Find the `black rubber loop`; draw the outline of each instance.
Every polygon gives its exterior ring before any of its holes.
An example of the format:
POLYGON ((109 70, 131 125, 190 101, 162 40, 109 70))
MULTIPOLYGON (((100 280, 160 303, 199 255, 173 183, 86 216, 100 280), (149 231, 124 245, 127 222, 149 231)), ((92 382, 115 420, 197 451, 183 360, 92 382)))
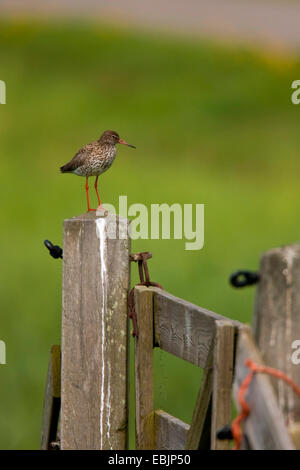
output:
POLYGON ((256 284, 259 280, 259 273, 245 270, 240 270, 233 273, 230 277, 230 283, 233 287, 240 288, 247 286, 250 286, 256 284))
POLYGON ((63 258, 63 252, 62 248, 56 245, 53 245, 51 241, 45 239, 44 244, 49 251, 50 254, 54 259, 63 258))
POLYGON ((232 440, 233 438, 232 430, 230 425, 224 425, 223 427, 218 430, 217 429, 216 435, 217 439, 222 440, 232 440))

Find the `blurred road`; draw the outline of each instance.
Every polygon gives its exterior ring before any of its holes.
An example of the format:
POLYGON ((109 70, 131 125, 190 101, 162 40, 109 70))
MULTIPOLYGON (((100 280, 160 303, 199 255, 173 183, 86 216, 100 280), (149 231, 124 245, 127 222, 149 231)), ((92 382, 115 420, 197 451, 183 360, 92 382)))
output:
POLYGON ((207 37, 217 37, 223 39, 244 41, 274 48, 300 50, 300 1, 294 0, 148 0, 15 0, 0 0, 0 13, 16 14, 16 13, 40 15, 47 15, 82 16, 95 18, 119 24, 154 29, 167 30, 207 37))

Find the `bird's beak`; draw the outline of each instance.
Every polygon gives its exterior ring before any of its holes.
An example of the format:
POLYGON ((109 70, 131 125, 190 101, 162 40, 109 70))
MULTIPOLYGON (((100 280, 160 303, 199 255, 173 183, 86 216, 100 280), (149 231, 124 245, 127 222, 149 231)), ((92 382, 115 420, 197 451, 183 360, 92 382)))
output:
POLYGON ((135 148, 137 148, 133 145, 132 145, 121 139, 119 139, 118 143, 123 144, 130 147, 135 148))

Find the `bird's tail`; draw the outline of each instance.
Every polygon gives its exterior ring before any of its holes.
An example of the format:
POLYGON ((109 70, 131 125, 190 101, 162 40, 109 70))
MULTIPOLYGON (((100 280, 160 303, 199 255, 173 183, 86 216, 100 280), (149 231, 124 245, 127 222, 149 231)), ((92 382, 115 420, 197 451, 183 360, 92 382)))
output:
POLYGON ((65 173, 69 171, 68 164, 66 164, 60 167, 60 171, 61 173, 65 173))

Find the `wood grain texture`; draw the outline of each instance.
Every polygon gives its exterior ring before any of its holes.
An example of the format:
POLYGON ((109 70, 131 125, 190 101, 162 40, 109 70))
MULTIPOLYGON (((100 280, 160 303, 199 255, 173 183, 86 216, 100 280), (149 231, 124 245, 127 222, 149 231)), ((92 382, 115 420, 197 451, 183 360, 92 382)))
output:
MULTIPOLYGON (((246 395, 246 400, 249 405, 251 410, 249 415, 244 422, 244 430, 251 449, 258 450, 282 450, 295 449, 289 436, 282 413, 278 405, 276 397, 269 377, 265 374, 256 374, 253 379, 246 395)), ((262 359, 255 345, 251 332, 249 328, 244 327, 239 333, 234 382, 234 397, 239 410, 239 404, 237 398, 237 393, 241 384, 249 372, 249 368, 245 366, 245 360, 249 358, 258 364, 263 364, 262 359)))
POLYGON ((187 424, 167 413, 162 410, 155 410, 155 416, 154 414, 155 424, 155 449, 160 450, 184 450, 187 437, 190 426, 187 424))
MULTIPOLYGON (((254 337, 265 363, 269 366, 279 369, 290 377, 300 386, 299 364, 294 364, 291 357, 295 351, 292 346, 294 341, 300 341, 300 323, 299 319, 300 305, 300 243, 275 249, 266 252, 261 258, 260 271, 260 280, 257 290, 253 329, 254 337)), ((300 399, 293 390, 281 381, 272 378, 271 380, 281 409, 288 422, 300 421, 300 399)))
POLYGON ((292 422, 288 427, 288 432, 291 439, 294 445, 297 450, 300 450, 300 423, 298 422, 292 422))
POLYGON ((211 445, 211 441, 210 437, 211 431, 211 411, 213 380, 213 363, 214 343, 212 343, 209 355, 207 367, 204 369, 201 384, 193 414, 192 421, 188 434, 186 442, 186 450, 199 450, 210 449, 211 445), (206 432, 206 438, 204 437, 206 432))
POLYGON ((61 392, 60 388, 61 376, 61 360, 60 345, 54 345, 51 349, 48 370, 44 399, 43 418, 42 426, 41 445, 41 450, 50 450, 51 448, 50 443, 56 441, 61 401, 61 392))
POLYGON ((212 411, 211 434, 211 450, 230 450, 230 440, 220 440, 216 438, 217 430, 231 423, 232 407, 231 402, 233 378, 234 356, 235 326, 230 322, 221 320, 216 322, 216 331, 214 340, 213 369, 212 411))
POLYGON ((135 383, 136 405, 136 447, 138 450, 155 449, 154 411, 153 371, 153 293, 150 289, 143 286, 136 286, 134 294, 135 304, 135 309, 137 316, 137 320, 139 335, 135 339, 135 383))
POLYGON ((62 342, 62 402, 61 425, 61 449, 123 449, 127 448, 128 390, 128 333, 127 300, 129 284, 129 239, 125 238, 127 229, 127 220, 112 214, 105 217, 97 217, 95 213, 89 213, 64 221, 63 295, 62 342), (113 239, 114 231, 118 237, 113 239))
MULTIPOLYGON (((155 335, 155 340, 159 344, 160 348, 200 367, 205 368, 207 361, 209 350, 215 334, 215 329, 216 321, 221 320, 231 321, 229 319, 210 311, 178 298, 164 291, 157 288, 152 288, 154 295, 155 335)), ((232 321, 233 325, 240 326, 240 322, 232 321)))

